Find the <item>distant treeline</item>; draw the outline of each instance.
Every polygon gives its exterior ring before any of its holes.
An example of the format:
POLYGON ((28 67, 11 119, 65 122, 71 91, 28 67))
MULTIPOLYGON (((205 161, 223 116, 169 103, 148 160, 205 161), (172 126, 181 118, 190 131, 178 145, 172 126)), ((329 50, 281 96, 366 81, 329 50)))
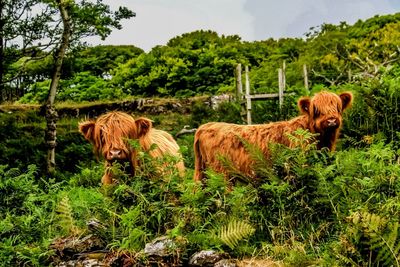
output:
MULTIPOLYGON (((285 61, 287 90, 304 88, 303 77, 303 66, 307 65, 310 88, 330 87, 335 88, 348 84, 364 85, 372 80, 379 81, 388 70, 398 69, 400 56, 400 13, 390 15, 376 16, 364 21, 358 21, 353 26, 343 22, 339 25, 323 24, 310 30, 303 39, 298 38, 270 39, 262 41, 246 42, 236 35, 228 36, 221 36, 211 31, 196 31, 172 38, 165 46, 157 46, 147 53, 134 46, 112 46, 78 47, 68 52, 64 65, 61 83, 56 100, 74 102, 100 100, 121 99, 129 95, 140 96, 168 96, 183 97, 207 94, 214 94, 234 91, 234 68, 239 63, 250 66, 251 90, 258 92, 276 91, 278 85, 277 70, 285 61)), ((17 100, 22 103, 40 103, 45 99, 49 86, 53 58, 49 56, 40 58, 42 51, 34 48, 22 50, 8 48, 3 58, 4 72, 4 80, 13 77, 12 82, 8 82, 1 93, 4 100, 17 100)))

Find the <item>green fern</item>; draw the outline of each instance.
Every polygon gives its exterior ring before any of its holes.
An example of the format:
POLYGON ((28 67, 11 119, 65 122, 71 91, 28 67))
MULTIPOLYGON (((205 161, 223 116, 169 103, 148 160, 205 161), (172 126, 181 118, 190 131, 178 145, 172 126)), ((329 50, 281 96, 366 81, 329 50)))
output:
POLYGON ((211 192, 224 192, 226 191, 228 187, 227 182, 222 174, 220 174, 212 170, 208 170, 206 171, 207 179, 207 190, 211 192))
POLYGON ((257 174, 257 176, 264 177, 269 177, 270 179, 274 178, 274 173, 272 169, 272 162, 268 157, 267 159, 265 155, 261 148, 257 145, 253 144, 249 142, 245 139, 239 136, 236 136, 240 139, 244 146, 253 161, 253 168, 254 170, 257 174))
POLYGON ((318 134, 311 133, 308 129, 302 129, 300 128, 296 130, 291 134, 289 133, 285 134, 292 144, 294 144, 296 148, 297 147, 301 148, 301 151, 307 151, 311 149, 316 146, 316 136, 318 136, 318 134))
POLYGON ((372 248, 376 248, 380 250, 379 251, 377 257, 378 260, 385 263, 386 266, 400 266, 399 260, 400 256, 400 242, 398 242, 398 229, 399 225, 397 221, 394 223, 388 224, 388 229, 390 229, 389 233, 383 236, 376 233, 371 233, 371 240, 372 248))
POLYGON ((64 196, 59 203, 56 209, 56 211, 58 215, 58 219, 59 219, 58 223, 65 232, 72 235, 78 235, 80 231, 78 227, 77 227, 75 223, 75 219, 73 217, 73 213, 69 198, 68 196, 64 196))
POLYGON ((399 226, 399 222, 389 222, 388 219, 378 215, 367 212, 357 213, 358 214, 353 215, 353 223, 360 225, 365 236, 368 238, 367 243, 370 247, 371 250, 376 250, 377 252, 376 261, 385 265, 383 266, 400 266, 400 246, 398 230, 399 226))
POLYGON ((249 224, 243 221, 231 221, 226 225, 221 227, 221 228, 218 233, 218 236, 221 241, 232 249, 233 249, 238 245, 240 241, 252 235, 255 231, 255 229, 249 224))
POLYGON ((219 154, 218 159, 224 167, 228 172, 230 177, 235 180, 241 181, 247 183, 256 184, 260 182, 259 177, 268 177, 273 180, 274 174, 271 165, 271 161, 266 158, 261 148, 258 146, 249 142, 249 141, 238 135, 235 136, 240 140, 244 147, 246 151, 250 156, 253 162, 251 167, 256 173, 255 177, 248 176, 240 171, 237 167, 234 161, 224 156, 220 155, 219 154))

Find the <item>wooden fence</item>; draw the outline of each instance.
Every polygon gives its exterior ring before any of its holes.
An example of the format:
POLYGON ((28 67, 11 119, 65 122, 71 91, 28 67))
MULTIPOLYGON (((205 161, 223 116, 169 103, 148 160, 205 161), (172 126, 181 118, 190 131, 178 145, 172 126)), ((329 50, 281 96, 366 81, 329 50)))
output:
MULTIPOLYGON (((252 100, 258 100, 279 99, 279 108, 281 109, 283 104, 284 96, 287 95, 294 95, 294 93, 283 93, 286 87, 286 83, 285 68, 286 70, 285 62, 283 62, 282 68, 279 68, 278 73, 278 80, 279 82, 278 93, 252 94, 250 92, 249 67, 245 65, 245 94, 243 94, 242 75, 242 68, 241 63, 237 65, 235 73, 236 79, 236 99, 241 103, 245 114, 246 112, 246 120, 248 125, 252 124, 251 112, 252 108, 252 100)), ((308 83, 307 70, 306 65, 303 65, 304 86, 308 90, 308 83)))

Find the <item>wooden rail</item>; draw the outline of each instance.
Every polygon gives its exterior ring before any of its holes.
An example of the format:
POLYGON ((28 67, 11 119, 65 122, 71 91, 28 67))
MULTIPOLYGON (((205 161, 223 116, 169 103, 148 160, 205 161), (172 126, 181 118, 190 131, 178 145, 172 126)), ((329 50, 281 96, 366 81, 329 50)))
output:
MULTIPOLYGON (((250 88, 249 71, 248 66, 245 66, 245 94, 243 94, 242 83, 242 69, 241 64, 238 64, 236 68, 236 97, 238 101, 242 104, 242 109, 243 113, 246 113, 246 120, 248 125, 252 124, 251 112, 252 108, 252 100, 262 100, 278 98, 279 100, 279 108, 282 109, 284 96, 290 95, 294 95, 296 93, 283 93, 286 86, 285 71, 285 63, 283 63, 283 67, 278 70, 278 76, 279 84, 278 93, 251 94, 250 93, 250 88)), ((303 70, 306 75, 306 69, 305 64, 303 70)), ((305 78, 305 85, 308 84, 307 78, 305 78)))

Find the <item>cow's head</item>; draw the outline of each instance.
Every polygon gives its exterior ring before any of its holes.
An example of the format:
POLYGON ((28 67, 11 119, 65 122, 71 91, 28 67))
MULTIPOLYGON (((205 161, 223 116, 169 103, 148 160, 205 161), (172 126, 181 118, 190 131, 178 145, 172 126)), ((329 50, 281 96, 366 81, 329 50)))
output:
POLYGON ((305 97, 301 98, 298 103, 301 112, 309 117, 310 127, 313 132, 319 133, 323 135, 329 132, 335 133, 339 129, 342 123, 342 115, 344 110, 350 106, 353 98, 352 94, 349 92, 342 93, 339 95, 329 92, 323 91, 316 94, 311 98, 305 97))
POLYGON ((132 162, 134 152, 132 147, 127 143, 128 139, 139 139, 144 137, 149 132, 152 127, 152 121, 146 118, 139 118, 135 120, 132 116, 122 112, 115 112, 110 112, 101 116, 96 120, 90 120, 79 123, 79 131, 83 134, 86 139, 94 145, 94 150, 97 155, 102 155, 108 162, 119 161, 123 161, 127 160, 132 162))

